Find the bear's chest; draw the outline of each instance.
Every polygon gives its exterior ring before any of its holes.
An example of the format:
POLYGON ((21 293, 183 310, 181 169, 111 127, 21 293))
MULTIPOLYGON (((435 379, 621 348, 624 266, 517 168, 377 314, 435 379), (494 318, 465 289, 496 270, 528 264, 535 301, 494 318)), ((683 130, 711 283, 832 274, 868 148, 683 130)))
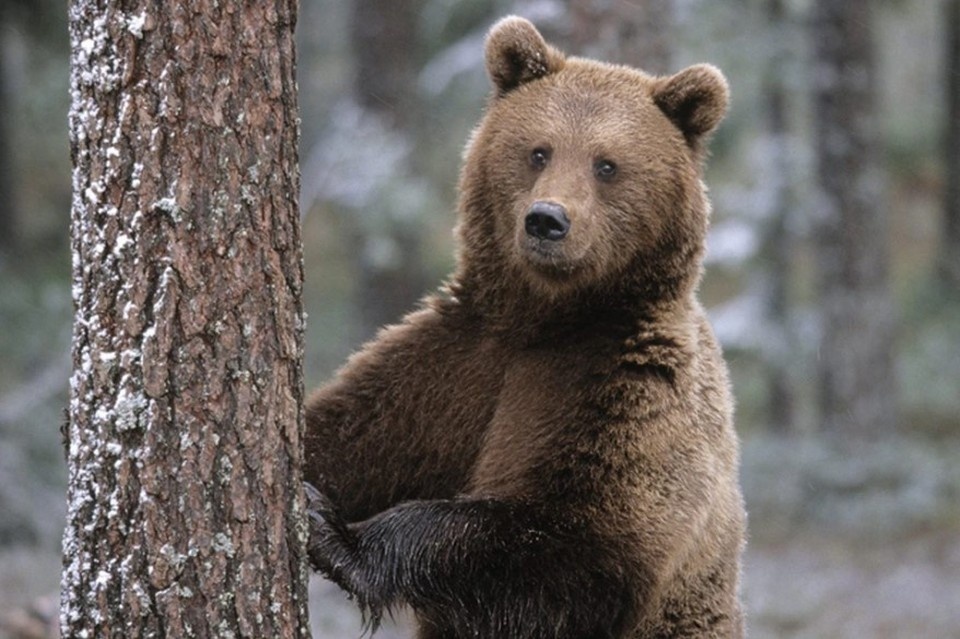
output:
POLYGON ((591 466, 603 465, 609 455, 610 438, 599 416, 598 397, 616 359, 616 350, 605 344, 573 344, 563 348, 532 349, 516 354, 505 367, 501 386, 470 486, 471 491, 487 495, 523 497, 535 493, 542 494, 548 484, 555 484, 555 490, 564 491, 564 482, 583 487, 583 474, 589 474, 591 466))

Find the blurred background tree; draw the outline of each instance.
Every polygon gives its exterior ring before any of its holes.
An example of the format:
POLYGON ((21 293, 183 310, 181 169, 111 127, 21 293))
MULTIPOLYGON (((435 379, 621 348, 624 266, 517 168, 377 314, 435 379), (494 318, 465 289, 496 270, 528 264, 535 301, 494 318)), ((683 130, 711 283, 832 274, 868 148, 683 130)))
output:
POLYGON ((945 52, 943 64, 944 87, 946 95, 945 116, 945 133, 943 146, 945 175, 943 232, 940 250, 941 273, 945 293, 960 298, 960 0, 948 0, 943 8, 945 52))
POLYGON ((671 72, 671 51, 673 42, 674 0, 650 0, 640 3, 627 0, 585 0, 569 3, 570 38, 570 49, 578 55, 639 67, 656 74, 665 74, 671 72))
POLYGON ((882 141, 878 105, 879 70, 876 61, 873 10, 877 3, 866 0, 815 0, 811 22, 814 55, 812 73, 813 120, 818 182, 815 224, 818 305, 820 312, 818 359, 820 421, 824 432, 866 438, 882 437, 896 429, 898 422, 897 384, 894 366, 896 317, 890 289, 890 252, 888 182, 880 153, 882 141))
MULTIPOLYGON (((0 120, 0 249, 7 253, 11 252, 16 245, 17 226, 16 195, 14 191, 14 164, 11 156, 10 129, 11 123, 7 117, 0 120)), ((0 113, 11 113, 13 96, 9 87, 12 66, 6 57, 8 32, 12 29, 8 25, 12 21, 11 8, 8 4, 0 4, 0 113)))
MULTIPOLYGON (((505 13, 525 14, 565 49, 667 73, 701 60, 720 65, 731 82, 732 107, 714 142, 707 178, 715 208, 702 293, 731 364, 744 447, 744 481, 752 523, 745 589, 755 637, 953 636, 960 625, 960 582, 960 466, 960 294, 957 204, 960 187, 958 0, 732 0, 575 1, 547 0, 302 0, 298 28, 302 139, 308 386, 322 381, 376 327, 408 310, 451 269, 457 160, 489 90, 482 66, 482 40, 488 25, 505 13), (842 448, 829 433, 854 434, 842 448)), ((8 102, 0 113, 8 139, 0 147, 15 198, 0 198, 0 546, 0 609, 56 587, 64 478, 57 433, 67 385, 70 313, 67 236, 69 177, 66 136, 67 47, 63 5, 52 0, 8 0, 0 5, 0 68, 8 102)), ((315 617, 315 637, 357 636, 356 618, 315 617)), ((336 609, 321 583, 327 613, 336 609)))
POLYGON ((0 154, 0 252, 0 259, 21 247, 26 252, 36 249, 38 244, 50 248, 62 234, 54 211, 69 203, 69 183, 64 183, 62 177, 69 164, 69 157, 65 154, 64 127, 49 126, 51 122, 64 121, 67 99, 65 90, 67 73, 66 14, 62 3, 51 0, 6 0, 0 4, 0 154))
POLYGON ((352 228, 350 242, 352 248, 358 330, 356 339, 367 339, 379 328, 409 311, 428 285, 423 271, 421 252, 423 229, 418 192, 407 193, 398 183, 415 184, 414 170, 418 167, 415 153, 419 105, 416 77, 421 61, 418 19, 422 3, 417 0, 354 0, 350 19, 351 53, 355 63, 353 99, 345 108, 356 109, 357 124, 376 130, 383 147, 394 147, 396 166, 383 174, 380 184, 372 180, 365 185, 369 197, 357 206, 344 205, 341 212, 352 228))

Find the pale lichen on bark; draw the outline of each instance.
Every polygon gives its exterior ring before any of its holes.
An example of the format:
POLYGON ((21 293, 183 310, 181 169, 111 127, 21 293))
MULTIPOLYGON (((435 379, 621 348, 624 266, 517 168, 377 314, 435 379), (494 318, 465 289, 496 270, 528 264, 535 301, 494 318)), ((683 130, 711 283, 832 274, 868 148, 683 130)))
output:
POLYGON ((291 0, 242 5, 214 1, 124 4, 115 1, 74 0, 70 6, 73 185, 72 226, 73 295, 76 311, 68 454, 70 476, 61 604, 63 636, 306 636, 306 564, 299 558, 305 535, 299 478, 302 389, 301 366, 303 319, 300 301, 302 270, 296 197, 299 189, 293 31, 297 4, 291 0))

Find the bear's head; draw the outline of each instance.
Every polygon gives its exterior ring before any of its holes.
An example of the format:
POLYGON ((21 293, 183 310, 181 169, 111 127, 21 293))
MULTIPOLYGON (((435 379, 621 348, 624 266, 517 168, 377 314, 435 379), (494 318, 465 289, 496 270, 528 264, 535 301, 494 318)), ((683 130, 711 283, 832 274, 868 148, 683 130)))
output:
POLYGON ((698 282, 709 210, 701 175, 705 141, 725 114, 729 94, 724 76, 711 65, 695 65, 668 77, 654 77, 636 69, 565 56, 546 42, 530 21, 510 16, 495 24, 486 39, 485 62, 495 90, 484 116, 470 138, 461 177, 459 287, 494 304, 512 296, 524 297, 530 305, 576 299, 628 304, 689 294, 698 282))

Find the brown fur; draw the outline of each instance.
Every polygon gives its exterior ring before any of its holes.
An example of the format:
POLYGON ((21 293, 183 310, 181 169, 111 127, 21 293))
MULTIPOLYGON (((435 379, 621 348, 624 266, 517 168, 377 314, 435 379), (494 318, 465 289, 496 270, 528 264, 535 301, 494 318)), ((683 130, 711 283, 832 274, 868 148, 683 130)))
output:
POLYGON ((743 635, 738 586, 745 517, 738 482, 738 454, 725 364, 696 296, 709 211, 700 174, 705 139, 726 112, 727 88, 720 71, 703 64, 660 79, 629 68, 564 56, 545 43, 530 22, 506 17, 488 35, 485 61, 495 89, 485 116, 471 137, 461 178, 458 267, 445 292, 427 299, 423 308, 384 330, 307 402, 306 479, 319 487, 311 547, 312 561, 372 609, 408 602, 419 613, 422 637, 738 637, 743 635), (524 231, 524 217, 537 200, 563 205, 570 220, 570 234, 560 242, 539 242, 524 231), (601 180, 593 172, 601 159, 616 164, 616 176, 601 180), (538 169, 529 158, 536 147, 549 150, 549 161, 538 169))

